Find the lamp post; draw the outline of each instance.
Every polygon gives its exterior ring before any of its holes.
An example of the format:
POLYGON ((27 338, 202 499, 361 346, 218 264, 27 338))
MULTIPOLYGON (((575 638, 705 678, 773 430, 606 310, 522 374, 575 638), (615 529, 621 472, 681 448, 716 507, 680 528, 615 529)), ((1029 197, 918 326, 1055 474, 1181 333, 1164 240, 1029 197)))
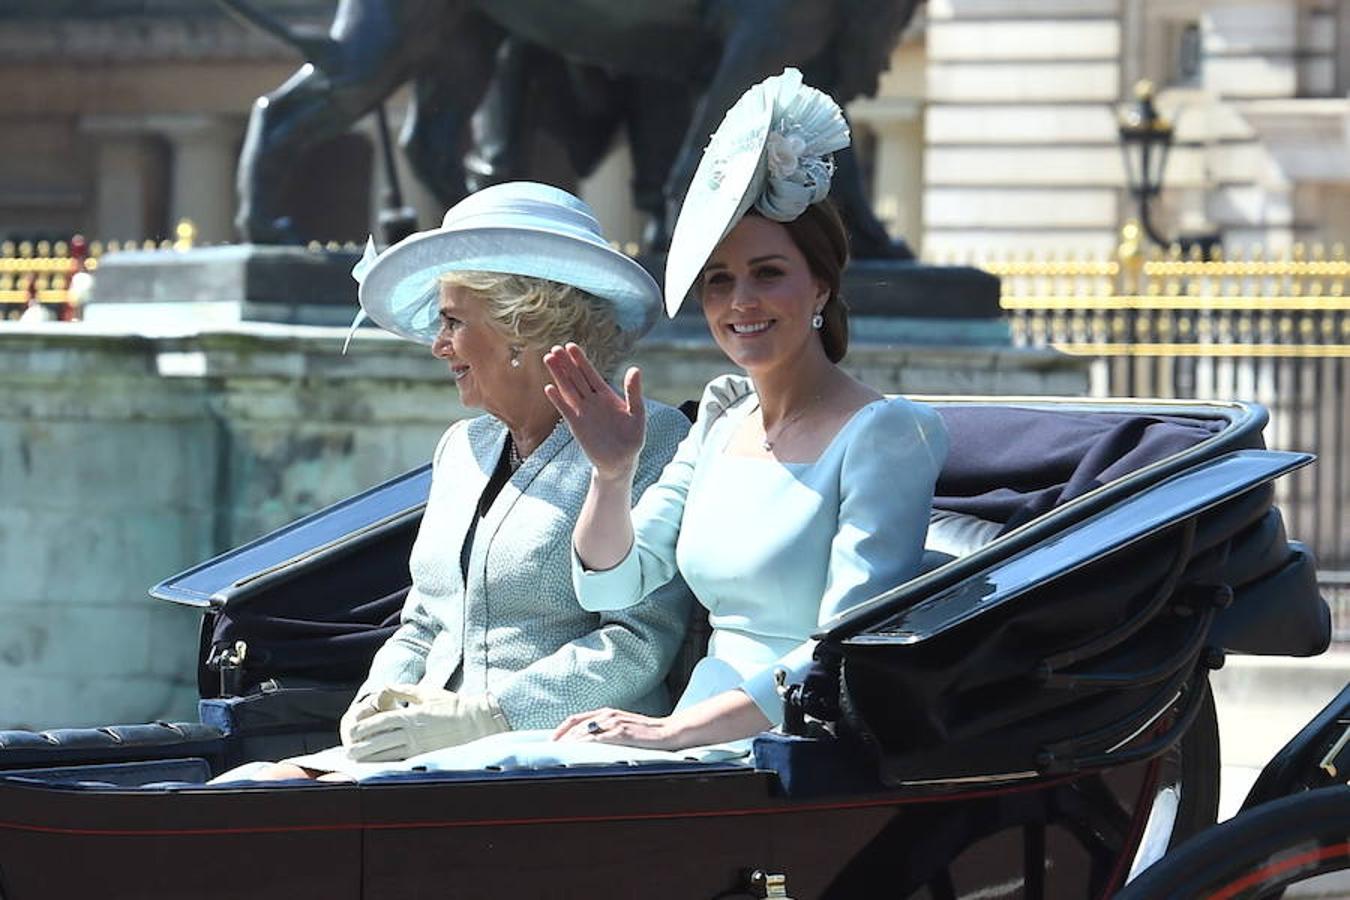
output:
POLYGON ((1161 191, 1166 164, 1174 133, 1173 124, 1159 113, 1154 103, 1154 87, 1148 79, 1136 83, 1134 105, 1123 109, 1118 116, 1118 130, 1129 191, 1138 203, 1138 221, 1145 235, 1156 244, 1165 247, 1178 242, 1184 251, 1198 245, 1204 258, 1209 259, 1222 240, 1217 232, 1180 236, 1174 240, 1166 239, 1158 232, 1151 219, 1149 204, 1161 191))

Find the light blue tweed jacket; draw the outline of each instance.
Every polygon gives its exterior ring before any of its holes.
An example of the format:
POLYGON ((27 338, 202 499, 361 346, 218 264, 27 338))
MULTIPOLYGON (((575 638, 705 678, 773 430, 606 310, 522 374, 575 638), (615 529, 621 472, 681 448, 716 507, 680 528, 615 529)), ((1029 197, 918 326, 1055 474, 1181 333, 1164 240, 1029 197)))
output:
MULTIPOLYGON (((484 416, 451 425, 437 446, 428 501, 409 562, 413 584, 402 613, 402 624, 377 653, 360 694, 391 684, 420 682, 471 693, 492 692, 513 729, 548 728, 575 712, 608 705, 657 716, 670 710, 664 679, 683 638, 692 602, 692 594, 679 579, 636 606, 617 613, 589 613, 575 599, 571 577, 571 533, 589 486, 591 467, 579 444, 562 422, 511 477, 477 527, 466 583, 461 573, 461 549, 481 495, 503 451, 506 429, 498 419, 484 416)), ((656 479, 690 426, 677 409, 648 401, 646 440, 635 479, 634 499, 656 479)))

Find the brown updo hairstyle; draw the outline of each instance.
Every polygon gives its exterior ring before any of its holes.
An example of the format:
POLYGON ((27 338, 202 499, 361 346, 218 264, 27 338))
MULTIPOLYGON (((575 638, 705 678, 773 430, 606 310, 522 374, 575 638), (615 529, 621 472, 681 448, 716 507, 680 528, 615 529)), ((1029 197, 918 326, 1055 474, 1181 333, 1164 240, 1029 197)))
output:
MULTIPOLYGON (((835 205, 828 198, 810 206, 794 220, 782 224, 806 260, 812 275, 826 283, 830 294, 821 312, 823 319, 820 335, 826 355, 831 362, 839 363, 847 353, 849 339, 848 308, 840 293, 842 273, 849 259, 849 245, 846 228, 835 205)), ((752 206, 746 215, 761 215, 752 206)))

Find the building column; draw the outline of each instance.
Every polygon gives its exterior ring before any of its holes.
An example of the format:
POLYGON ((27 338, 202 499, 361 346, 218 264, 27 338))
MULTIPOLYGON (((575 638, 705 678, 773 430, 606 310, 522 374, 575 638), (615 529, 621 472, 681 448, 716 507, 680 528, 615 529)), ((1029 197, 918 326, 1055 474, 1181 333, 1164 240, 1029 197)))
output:
POLYGON ((978 260, 991 251, 1071 251, 1104 254, 1114 250, 1121 215, 1120 198, 1124 180, 1114 114, 1121 97, 1122 22, 1120 0, 941 0, 927 5, 923 251, 929 259, 978 260))
POLYGON ((921 112, 918 103, 910 103, 893 116, 869 118, 867 124, 874 135, 872 198, 875 211, 893 237, 903 237, 917 253, 922 240, 923 168, 924 142, 921 112))
POLYGON ((1337 0, 1334 16, 1335 87, 1333 93, 1337 96, 1350 96, 1350 0, 1337 0))
POLYGON ((93 137, 97 145, 96 197, 93 234, 105 240, 136 240, 173 238, 173 226, 184 217, 196 224, 198 241, 221 242, 234 240, 233 217, 235 202, 234 176, 243 122, 227 116, 186 115, 90 116, 81 121, 80 129, 93 137))
POLYGON ((581 181, 578 187, 578 195, 590 205, 601 225, 606 238, 632 253, 639 247, 645 222, 645 215, 634 206, 632 189, 634 174, 631 152, 627 141, 618 143, 589 177, 581 181))
POLYGON ((142 241, 158 228, 151 222, 147 199, 155 191, 152 186, 154 154, 147 137, 129 135, 109 138, 100 142, 98 150, 98 167, 95 222, 94 234, 115 239, 142 241))
POLYGON ((137 241, 155 236, 161 223, 152 220, 154 208, 161 192, 158 167, 161 154, 137 117, 90 116, 80 122, 79 130, 90 136, 95 146, 95 161, 93 218, 90 234, 100 240, 137 241))
POLYGON ((872 138, 869 155, 871 201, 873 209, 892 237, 902 237, 916 254, 924 243, 923 220, 925 139, 924 134, 927 59, 924 34, 912 29, 892 53, 889 69, 880 75, 877 96, 857 98, 849 104, 847 113, 855 128, 855 147, 865 147, 864 134, 872 138))
MULTIPOLYGON (((1262 0, 1238 5, 1211 0, 1201 20, 1204 53, 1203 74, 1206 89, 1221 103, 1243 115, 1253 102, 1288 100, 1298 92, 1299 10, 1295 0, 1262 0)), ((1209 198, 1209 214, 1233 244, 1261 243, 1270 248, 1285 246, 1293 239, 1293 182, 1272 157, 1269 139, 1246 128, 1228 135, 1220 151, 1238 159, 1209 198), (1245 149, 1246 159, 1238 156, 1245 149)))
POLYGON ((169 189, 169 225, 171 229, 178 221, 187 218, 197 226, 197 241, 204 243, 228 242, 235 240, 233 221, 236 198, 234 185, 238 146, 242 135, 243 123, 216 116, 201 115, 151 116, 146 125, 169 141, 171 156, 171 177, 169 189))

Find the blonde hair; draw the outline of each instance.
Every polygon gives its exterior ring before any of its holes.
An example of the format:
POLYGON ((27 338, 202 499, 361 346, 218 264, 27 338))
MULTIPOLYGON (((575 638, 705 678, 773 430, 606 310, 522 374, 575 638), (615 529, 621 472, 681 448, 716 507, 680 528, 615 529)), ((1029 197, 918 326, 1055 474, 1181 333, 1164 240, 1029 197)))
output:
POLYGON ((530 276, 476 271, 455 271, 440 276, 439 283, 470 290, 484 301, 488 318, 514 342, 538 351, 571 341, 581 346, 597 369, 606 379, 611 378, 632 345, 632 339, 618 327, 611 307, 608 303, 574 286, 530 276))

